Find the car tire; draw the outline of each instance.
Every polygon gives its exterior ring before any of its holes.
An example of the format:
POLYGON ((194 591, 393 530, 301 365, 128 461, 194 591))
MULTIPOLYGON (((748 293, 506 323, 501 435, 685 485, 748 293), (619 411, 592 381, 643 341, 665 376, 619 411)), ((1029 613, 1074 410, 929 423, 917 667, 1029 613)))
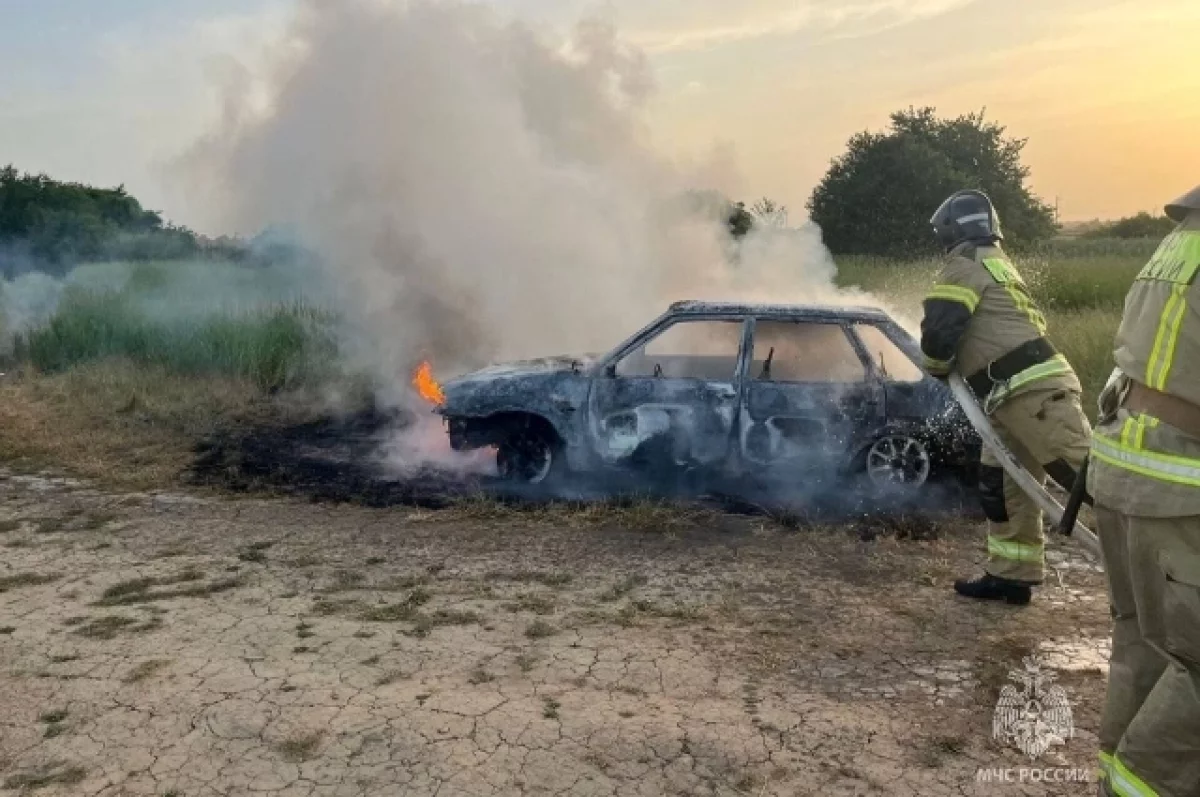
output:
POLYGON ((498 445, 496 458, 497 472, 502 479, 515 484, 538 485, 550 481, 562 471, 562 448, 558 441, 537 428, 522 427, 511 431, 498 445))
POLYGON ((894 431, 881 434, 866 450, 863 463, 867 477, 875 487, 883 489, 901 489, 907 491, 915 491, 925 486, 932 476, 934 459, 927 443, 921 438, 905 432, 894 431))

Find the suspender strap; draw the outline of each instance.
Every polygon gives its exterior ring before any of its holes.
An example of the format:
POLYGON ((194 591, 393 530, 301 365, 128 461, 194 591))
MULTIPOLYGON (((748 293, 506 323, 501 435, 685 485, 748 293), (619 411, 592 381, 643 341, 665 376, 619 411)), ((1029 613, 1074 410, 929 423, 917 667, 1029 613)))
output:
POLYGON ((1024 343, 993 361, 986 367, 968 377, 966 381, 976 395, 982 400, 987 398, 996 382, 1003 382, 1031 367, 1047 361, 1057 356, 1058 352, 1046 337, 1039 337, 1024 343))

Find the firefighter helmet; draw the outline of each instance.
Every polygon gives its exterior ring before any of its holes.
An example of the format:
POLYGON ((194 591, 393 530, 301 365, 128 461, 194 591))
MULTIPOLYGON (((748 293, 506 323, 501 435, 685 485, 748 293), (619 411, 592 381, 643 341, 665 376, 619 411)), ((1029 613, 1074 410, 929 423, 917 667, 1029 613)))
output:
POLYGON ((1197 186, 1187 193, 1165 206, 1166 215, 1176 222, 1182 223, 1189 213, 1193 212, 1200 211, 1200 186, 1197 186))
POLYGON ((988 196, 979 190, 970 189, 956 192, 944 201, 930 219, 935 235, 947 251, 964 242, 990 244, 1002 239, 999 217, 988 196))

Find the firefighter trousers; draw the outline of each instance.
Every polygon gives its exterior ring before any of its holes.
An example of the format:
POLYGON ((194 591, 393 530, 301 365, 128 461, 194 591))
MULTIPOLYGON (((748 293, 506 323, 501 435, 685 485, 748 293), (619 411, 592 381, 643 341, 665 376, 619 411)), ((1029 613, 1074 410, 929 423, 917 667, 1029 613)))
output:
POLYGON ((1097 507, 1097 522, 1108 576, 1114 628, 1108 687, 1100 734, 1101 770, 1106 774, 1108 791, 1121 797, 1195 797, 1200 794, 1200 517, 1150 518, 1132 516, 1097 507))
MULTIPOLYGON (((1026 392, 1006 401, 993 411, 992 421, 1000 438, 1033 476, 1044 483, 1047 473, 1066 489, 1089 452, 1091 429, 1081 407, 1079 393, 1064 389, 1045 389, 1026 392)), ((981 458, 980 479, 980 501, 988 523, 986 572, 994 576, 1036 584, 1043 580, 1044 562, 1044 540, 1041 509, 1006 473, 986 446, 981 458)))

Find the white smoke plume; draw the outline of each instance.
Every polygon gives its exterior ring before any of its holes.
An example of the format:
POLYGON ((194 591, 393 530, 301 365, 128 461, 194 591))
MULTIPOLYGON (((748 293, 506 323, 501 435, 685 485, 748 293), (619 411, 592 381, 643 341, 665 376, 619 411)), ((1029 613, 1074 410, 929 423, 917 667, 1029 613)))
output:
POLYGON ((411 368, 428 356, 441 376, 506 358, 606 350, 664 309, 666 302, 682 298, 762 299, 791 302, 848 300, 833 287, 834 266, 813 225, 745 244, 738 265, 731 266, 721 218, 684 212, 682 198, 700 169, 682 168, 649 145, 642 114, 654 84, 645 58, 602 22, 583 22, 566 42, 550 39, 483 6, 454 0, 350 0, 336 2, 305 1, 256 104, 247 90, 231 93, 222 124, 199 143, 184 161, 194 186, 208 198, 211 225, 250 232, 272 223, 293 228, 324 263, 324 289, 355 331, 356 355, 389 385, 387 400, 406 402, 411 368))

